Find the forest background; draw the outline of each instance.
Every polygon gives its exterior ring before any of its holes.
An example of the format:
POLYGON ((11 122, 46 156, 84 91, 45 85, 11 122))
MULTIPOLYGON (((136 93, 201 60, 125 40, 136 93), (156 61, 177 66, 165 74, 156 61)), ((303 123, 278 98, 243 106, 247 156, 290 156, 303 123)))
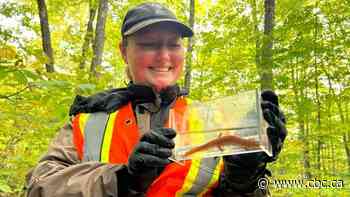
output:
MULTIPOLYGON (((198 100, 206 100, 235 94, 242 91, 258 88, 272 88, 280 95, 281 107, 287 115, 288 136, 278 161, 268 166, 275 180, 336 180, 344 182, 341 188, 281 188, 271 187, 274 196, 350 196, 350 25, 350 0, 344 0, 158 0, 173 10, 181 20, 194 27, 195 37, 186 41, 187 52, 186 71, 180 85, 190 90, 190 98, 198 100)), ((76 94, 89 95, 108 88, 125 86, 127 82, 122 61, 118 49, 121 21, 127 9, 141 2, 140 0, 0 0, 0 196, 23 196, 25 175, 37 162, 60 127, 69 120, 68 109, 76 94)))

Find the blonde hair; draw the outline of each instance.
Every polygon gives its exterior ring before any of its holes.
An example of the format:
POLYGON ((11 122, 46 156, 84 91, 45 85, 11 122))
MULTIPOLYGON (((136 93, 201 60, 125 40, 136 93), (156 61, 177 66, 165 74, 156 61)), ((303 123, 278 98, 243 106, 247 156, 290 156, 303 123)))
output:
POLYGON ((129 80, 130 81, 132 81, 132 77, 130 71, 128 64, 125 68, 125 72, 127 77, 129 80))

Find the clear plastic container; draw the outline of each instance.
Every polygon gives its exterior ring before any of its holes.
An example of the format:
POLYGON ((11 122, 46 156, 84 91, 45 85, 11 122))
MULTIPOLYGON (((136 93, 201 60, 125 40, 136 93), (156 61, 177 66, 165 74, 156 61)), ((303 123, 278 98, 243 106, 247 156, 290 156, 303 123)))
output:
POLYGON ((177 131, 177 135, 175 138, 175 145, 172 160, 179 161, 197 158, 203 158, 246 153, 263 151, 272 156, 272 151, 271 146, 266 132, 267 124, 264 119, 262 114, 260 102, 260 92, 256 90, 239 93, 235 96, 231 96, 207 102, 195 102, 188 103, 185 111, 181 112, 180 119, 174 117, 179 117, 176 111, 170 109, 169 120, 169 126, 177 131))

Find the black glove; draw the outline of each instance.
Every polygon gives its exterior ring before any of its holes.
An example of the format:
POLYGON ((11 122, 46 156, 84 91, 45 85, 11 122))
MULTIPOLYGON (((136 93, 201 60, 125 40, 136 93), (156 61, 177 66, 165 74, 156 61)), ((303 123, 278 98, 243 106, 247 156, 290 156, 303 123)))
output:
POLYGON ((283 113, 279 108, 279 104, 277 95, 272 91, 271 90, 267 90, 267 91, 262 92, 261 96, 263 101, 262 101, 261 105, 263 112, 264 119, 268 122, 267 134, 269 138, 270 142, 272 146, 272 152, 273 154, 271 158, 267 156, 263 159, 267 162, 271 162, 276 160, 282 148, 283 144, 284 141, 287 135, 287 131, 285 126, 286 122, 286 121, 285 117, 283 113))
POLYGON ((174 141, 172 139, 176 136, 176 132, 170 128, 158 128, 144 134, 141 138, 139 142, 135 147, 129 158, 126 168, 117 172, 118 182, 118 186, 119 192, 123 195, 128 194, 131 196, 143 196, 145 191, 147 190, 149 186, 159 175, 166 165, 172 162, 168 159, 172 154, 172 150, 175 145, 174 141))
POLYGON ((261 106, 263 111, 263 115, 268 124, 267 133, 272 146, 273 157, 269 157, 265 152, 250 153, 237 155, 224 156, 224 173, 221 177, 220 182, 220 188, 224 191, 229 192, 233 190, 240 192, 251 192, 256 190, 258 180, 266 174, 271 174, 266 168, 266 163, 269 162, 275 161, 282 148, 283 142, 287 134, 285 117, 279 108, 278 97, 272 90, 268 90, 261 93, 262 101, 263 99, 261 106))
POLYGON ((169 157, 172 155, 172 149, 174 148, 175 144, 172 139, 176 136, 176 132, 170 128, 161 128, 155 129, 149 132, 144 134, 141 138, 139 143, 135 147, 132 154, 130 155, 127 167, 130 174, 135 175, 148 171, 155 168, 163 167, 169 163, 170 163, 169 157))

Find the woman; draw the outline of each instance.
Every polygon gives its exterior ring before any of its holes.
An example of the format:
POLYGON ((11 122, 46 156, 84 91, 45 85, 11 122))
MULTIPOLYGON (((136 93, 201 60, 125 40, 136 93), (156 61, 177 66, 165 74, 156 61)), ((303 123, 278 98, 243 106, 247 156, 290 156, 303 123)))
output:
POLYGON ((77 96, 71 108, 72 121, 64 127, 51 145, 48 152, 28 175, 27 179, 28 187, 28 196, 91 196, 95 197, 102 196, 226 196, 240 195, 253 196, 268 196, 268 191, 258 189, 257 184, 258 179, 264 177, 267 171, 265 167, 267 162, 274 161, 281 149, 286 134, 283 115, 279 110, 277 97, 271 90, 262 94, 264 101, 262 105, 264 116, 270 125, 268 129, 270 140, 273 146, 274 156, 269 157, 263 153, 259 153, 203 159, 188 161, 182 166, 168 160, 175 145, 173 139, 176 135, 176 131, 165 126, 168 118, 169 109, 181 111, 186 105, 186 99, 175 82, 181 77, 185 57, 182 39, 193 35, 192 30, 177 20, 174 14, 162 5, 155 3, 145 3, 137 6, 128 11, 124 19, 121 32, 123 38, 120 44, 120 51, 127 66, 126 71, 131 82, 126 88, 114 89, 86 98, 77 96))

